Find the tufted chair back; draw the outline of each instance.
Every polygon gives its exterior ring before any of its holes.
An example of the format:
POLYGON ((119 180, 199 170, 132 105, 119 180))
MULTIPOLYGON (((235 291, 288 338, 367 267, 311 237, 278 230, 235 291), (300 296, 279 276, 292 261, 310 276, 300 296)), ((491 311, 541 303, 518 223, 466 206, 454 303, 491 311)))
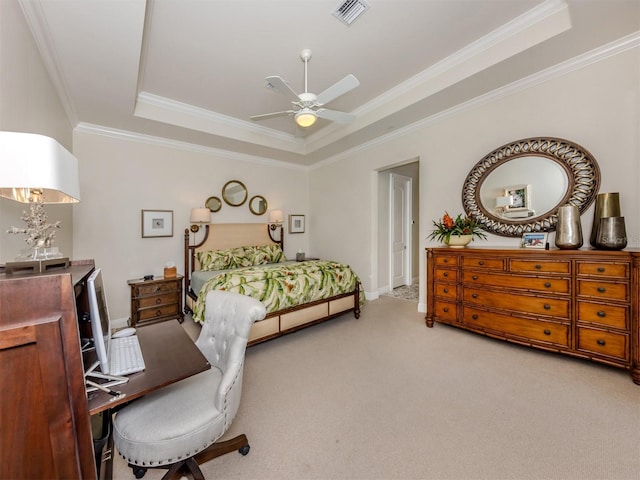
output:
POLYGON ((223 375, 213 401, 216 408, 225 414, 225 431, 231 423, 238 409, 241 397, 243 366, 246 346, 252 325, 255 321, 263 319, 266 314, 265 305, 250 297, 230 292, 212 290, 207 294, 206 303, 205 321, 196 344, 213 368, 218 369, 223 375))

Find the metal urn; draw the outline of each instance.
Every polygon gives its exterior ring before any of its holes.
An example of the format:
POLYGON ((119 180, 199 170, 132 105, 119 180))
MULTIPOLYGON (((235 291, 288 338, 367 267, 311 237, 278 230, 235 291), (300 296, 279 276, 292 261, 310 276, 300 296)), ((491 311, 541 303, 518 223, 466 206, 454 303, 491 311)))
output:
POLYGON ((624 218, 625 217, 611 217, 601 218, 596 239, 596 248, 607 250, 621 250, 625 248, 627 244, 626 228, 624 218))
POLYGON ((600 226, 600 221, 602 218, 615 217, 621 217, 620 196, 618 192, 612 193, 597 194, 593 222, 590 238, 590 243, 592 246, 597 248, 596 241, 598 234, 598 230, 600 226))
POLYGON ((583 243, 583 239, 579 211, 577 207, 571 204, 567 204, 559 207, 557 214, 557 221, 555 241, 555 245, 560 249, 577 249, 581 247, 583 243))

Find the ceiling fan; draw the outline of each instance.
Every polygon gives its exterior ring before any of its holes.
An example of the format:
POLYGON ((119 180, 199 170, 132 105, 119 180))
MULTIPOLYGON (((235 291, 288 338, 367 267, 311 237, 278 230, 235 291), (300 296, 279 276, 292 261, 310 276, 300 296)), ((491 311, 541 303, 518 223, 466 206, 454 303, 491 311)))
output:
POLYGON ((354 115, 343 112, 323 108, 324 105, 356 88, 360 83, 354 75, 350 74, 337 82, 318 95, 311 93, 307 91, 307 66, 312 54, 311 50, 306 49, 301 52, 300 56, 305 66, 305 93, 298 94, 292 89, 288 82, 278 76, 270 76, 266 78, 267 82, 266 87, 280 93, 287 92, 296 100, 292 100, 293 109, 249 117, 253 120, 262 120, 286 115, 294 117, 297 124, 302 127, 308 127, 314 124, 317 118, 320 118, 341 123, 349 123, 356 119, 354 115))

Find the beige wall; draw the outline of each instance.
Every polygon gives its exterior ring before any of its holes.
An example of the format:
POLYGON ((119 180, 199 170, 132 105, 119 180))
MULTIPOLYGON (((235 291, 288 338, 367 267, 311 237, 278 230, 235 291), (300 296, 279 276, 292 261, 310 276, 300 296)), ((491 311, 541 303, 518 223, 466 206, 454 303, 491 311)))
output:
MULTIPOLYGON (((17 1, 2 0, 0 4, 0 130, 43 134, 54 138, 68 149, 72 151, 72 128, 47 73, 27 24, 17 1)), ((22 249, 27 249, 24 235, 9 235, 4 232, 11 226, 22 228, 26 225, 21 219, 22 212, 28 210, 30 206, 0 197, 0 263, 14 260, 22 249)), ((61 220, 62 224, 61 229, 57 231, 54 244, 64 255, 71 256, 73 252, 73 240, 72 205, 47 205, 45 209, 49 221, 61 220)))
MULTIPOLYGON (((426 122, 424 127, 414 129, 404 135, 396 134, 386 142, 378 142, 371 148, 361 148, 351 154, 313 168, 310 176, 311 194, 310 199, 313 233, 310 242, 315 254, 328 258, 338 258, 350 263, 360 275, 371 298, 377 296, 377 286, 384 283, 379 277, 378 260, 381 254, 378 248, 378 171, 413 158, 420 158, 420 229, 421 249, 427 246, 426 236, 431 232, 431 221, 441 217, 446 209, 452 214, 462 213, 461 188, 466 176, 477 161, 492 150, 511 141, 528 137, 548 135, 569 139, 588 149, 598 161, 602 176, 600 192, 620 192, 630 246, 640 246, 640 149, 639 142, 640 120, 640 48, 635 48, 514 93, 426 122), (340 235, 340 242, 331 241, 336 234, 340 235)), ((583 233, 588 242, 593 214, 593 205, 582 218, 583 233)), ((485 244, 518 245, 518 239, 493 236, 485 244)), ((424 285, 424 255, 421 256, 420 284, 424 285)), ((420 311, 424 311, 424 294, 421 287, 420 311)))
MULTIPOLYGON (((249 197, 260 194, 267 200, 269 209, 282 209, 286 215, 292 213, 308 215, 308 170, 258 159, 244 160, 211 152, 155 144, 151 141, 142 142, 89 133, 75 132, 74 137, 74 153, 79 160, 82 202, 74 207, 74 258, 95 258, 96 265, 102 267, 111 316, 115 318, 129 317, 130 293, 127 280, 148 274, 161 275, 166 262, 175 262, 179 273, 184 273, 183 250, 184 230, 189 227, 189 215, 191 207, 202 207, 209 196, 222 198, 221 189, 228 180, 241 180, 247 188, 249 197), (141 211, 143 210, 173 210, 173 237, 141 238, 141 211)), ((213 223, 250 222, 268 222, 268 215, 256 216, 249 211, 248 202, 239 207, 231 207, 224 203, 221 210, 212 214, 213 223)), ((298 249, 306 250, 308 243, 308 230, 303 234, 285 234, 285 254, 293 258, 298 249)))

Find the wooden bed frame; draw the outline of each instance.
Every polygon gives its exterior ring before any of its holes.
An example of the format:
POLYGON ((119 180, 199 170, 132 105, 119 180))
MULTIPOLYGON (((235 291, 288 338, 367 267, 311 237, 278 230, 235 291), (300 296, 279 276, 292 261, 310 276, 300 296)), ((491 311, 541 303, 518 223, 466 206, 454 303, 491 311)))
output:
MULTIPOLYGON (((191 273, 199 268, 195 253, 202 251, 221 250, 241 246, 278 244, 283 247, 283 227, 260 223, 229 223, 205 225, 205 237, 201 242, 195 245, 190 245, 190 229, 185 229, 184 239, 185 283, 185 313, 191 313, 197 298, 196 294, 191 290, 191 273), (272 237, 272 232, 276 233, 279 229, 278 241, 272 237)), ((342 294, 326 299, 303 304, 267 314, 264 320, 255 323, 252 328, 248 344, 251 345, 284 335, 343 314, 352 310, 355 317, 359 319, 360 313, 359 303, 360 297, 359 284, 355 290, 346 294, 342 294)))

